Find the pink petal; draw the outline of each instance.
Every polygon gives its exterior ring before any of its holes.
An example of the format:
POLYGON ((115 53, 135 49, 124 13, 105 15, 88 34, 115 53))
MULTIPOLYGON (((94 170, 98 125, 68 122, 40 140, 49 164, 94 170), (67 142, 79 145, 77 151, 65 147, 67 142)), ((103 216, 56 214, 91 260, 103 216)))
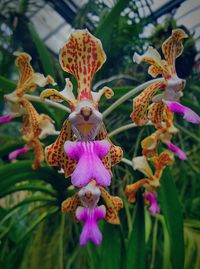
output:
POLYGON ((13 118, 9 115, 4 115, 6 116, 1 116, 0 119, 0 123, 8 123, 8 122, 12 121, 13 118))
POLYGON ((64 145, 64 150, 67 156, 68 155, 71 159, 78 160, 80 156, 83 152, 81 149, 81 147, 80 142, 76 142, 66 141, 64 145))
POLYGON ((76 211, 76 216, 78 220, 85 222, 80 237, 80 244, 81 246, 85 245, 90 239, 95 245, 99 245, 101 243, 102 239, 102 235, 98 227, 97 222, 98 221, 106 217, 106 211, 105 206, 102 205, 102 206, 95 208, 88 208, 78 207, 76 211))
POLYGON ((183 118, 187 121, 192 123, 195 124, 200 124, 200 118, 194 111, 187 107, 182 105, 182 104, 179 103, 174 101, 164 101, 167 106, 168 106, 169 110, 176 113, 183 114, 184 116, 183 118))
POLYGON ((111 147, 111 143, 110 145, 109 141, 105 140, 100 140, 102 141, 94 141, 94 144, 95 150, 99 158, 101 159, 107 155, 111 147))
POLYGON ((150 205, 148 209, 151 214, 154 215, 158 213, 160 213, 160 209, 158 205, 156 200, 157 194, 156 192, 145 192, 145 199, 147 199, 150 203, 150 205))
POLYGON ((18 149, 11 152, 8 156, 9 160, 16 160, 16 159, 18 156, 19 155, 27 153, 29 150, 29 149, 26 145, 23 147, 18 149))
POLYGON ((186 160, 187 158, 187 157, 184 151, 183 151, 177 146, 170 142, 170 143, 167 144, 168 149, 176 153, 177 153, 178 157, 182 160, 186 160))
POLYGON ((103 164, 101 160, 108 152, 111 146, 109 142, 101 140, 103 141, 79 142, 81 141, 75 142, 71 142, 69 141, 65 142, 64 148, 65 152, 69 157, 78 161, 76 168, 73 173, 71 177, 72 184, 77 187, 81 187, 86 186, 92 179, 96 180, 97 184, 103 186, 110 186, 111 176, 110 174, 103 164))

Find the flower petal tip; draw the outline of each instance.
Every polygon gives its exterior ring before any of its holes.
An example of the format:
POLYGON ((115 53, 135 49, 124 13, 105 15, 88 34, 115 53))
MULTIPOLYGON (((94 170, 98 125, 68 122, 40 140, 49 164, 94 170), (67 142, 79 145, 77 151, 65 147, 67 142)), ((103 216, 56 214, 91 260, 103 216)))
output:
POLYGON ((12 117, 9 115, 4 115, 6 116, 1 116, 0 119, 0 123, 8 123, 12 121, 12 117))
POLYGON ((187 160, 187 156, 183 150, 177 146, 170 142, 170 143, 167 144, 167 148, 172 151, 176 153, 178 155, 179 159, 183 160, 187 160))
POLYGON ((23 147, 13 151, 8 155, 8 159, 11 161, 16 160, 19 155, 27 153, 29 150, 29 149, 26 145, 23 147))
POLYGON ((182 114, 184 119, 189 122, 195 124, 200 124, 200 116, 199 116, 191 109, 177 102, 173 101, 169 101, 163 100, 164 102, 167 106, 171 112, 173 112, 177 113, 182 114))

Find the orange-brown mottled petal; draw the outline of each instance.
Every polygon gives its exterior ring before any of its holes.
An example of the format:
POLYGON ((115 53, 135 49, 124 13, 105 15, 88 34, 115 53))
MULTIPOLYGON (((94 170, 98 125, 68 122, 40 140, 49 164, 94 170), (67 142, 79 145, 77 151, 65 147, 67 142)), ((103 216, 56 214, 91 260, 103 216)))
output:
POLYGON ((147 123, 148 119, 148 109, 151 101, 153 97, 158 91, 163 89, 165 86, 165 84, 164 79, 163 81, 154 83, 146 88, 142 93, 133 100, 133 111, 131 115, 131 119, 138 125, 143 125, 147 123))
POLYGON ((107 222, 111 223, 112 224, 120 224, 120 220, 118 215, 118 211, 122 208, 123 208, 123 203, 121 199, 117 196, 112 196, 102 187, 100 187, 101 193, 101 195, 105 203, 106 207, 106 218, 107 222))
POLYGON ((66 177, 72 174, 76 166, 76 161, 75 161, 71 159, 65 154, 64 149, 64 143, 69 140, 69 141, 73 141, 73 135, 71 127, 71 123, 67 120, 66 120, 63 125, 63 126, 59 135, 54 143, 46 147, 45 152, 46 159, 47 163, 51 166, 55 166, 62 167, 64 170, 65 177, 66 177))
POLYGON ((163 43, 162 47, 162 51, 167 62, 167 63, 175 68, 175 62, 176 58, 180 56, 182 54, 183 48, 182 42, 184 38, 186 38, 189 36, 181 29, 177 29, 172 31, 172 35, 163 43))
POLYGON ((74 75, 76 77, 78 84, 78 100, 88 99, 92 100, 91 89, 91 83, 94 75, 101 67, 105 61, 106 57, 102 47, 101 41, 93 36, 86 30, 77 30, 72 33, 67 41, 59 53, 60 63, 63 70, 74 75))

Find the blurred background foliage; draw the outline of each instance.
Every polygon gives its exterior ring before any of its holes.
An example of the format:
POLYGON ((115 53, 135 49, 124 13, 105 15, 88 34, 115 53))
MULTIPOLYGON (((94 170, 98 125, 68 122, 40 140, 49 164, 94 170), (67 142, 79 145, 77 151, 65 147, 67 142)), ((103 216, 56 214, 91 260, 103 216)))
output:
MULTIPOLYGON (((121 226, 113 226, 102 222, 100 225, 103 232, 103 244, 97 248, 90 244, 80 249, 78 242, 82 224, 78 224, 68 215, 61 214, 60 207, 62 201, 74 193, 70 188, 70 179, 64 179, 62 174, 57 173, 57 169, 49 167, 45 164, 41 169, 34 172, 31 168, 32 153, 21 156, 19 161, 11 164, 8 160, 9 152, 23 145, 19 132, 21 125, 20 119, 0 126, 0 138, 1 144, 0 159, 0 268, 11 269, 28 269, 100 268, 104 269, 133 268, 196 269, 200 267, 200 187, 199 183, 200 169, 200 126, 191 125, 177 116, 176 125, 180 130, 179 134, 174 138, 175 142, 185 150, 188 156, 188 160, 184 162, 177 159, 172 167, 164 173, 159 194, 161 209, 161 214, 152 218, 144 207, 140 192, 138 196, 138 202, 135 206, 128 204, 124 192, 126 184, 136 181, 142 175, 132 169, 131 163, 121 163, 113 169, 113 177, 110 193, 121 196, 124 202, 124 209, 120 211, 121 226)), ((102 100, 100 107, 102 112, 118 99, 136 86, 150 79, 147 73, 147 64, 137 65, 133 63, 132 58, 134 52, 143 53, 149 44, 160 50, 162 42, 171 34, 171 30, 182 25, 177 25, 171 14, 162 24, 158 24, 150 17, 141 17, 138 11, 137 1, 120 0, 113 3, 112 7, 99 0, 88 0, 77 12, 71 22, 72 28, 87 28, 102 41, 107 57, 107 61, 95 77, 93 83, 94 89, 106 85, 112 87, 116 95, 110 100, 102 100), (153 23, 154 29, 149 38, 142 37, 143 29, 149 22, 153 23)), ((23 0, 8 1, 4 0, 0 2, 0 21, 1 25, 0 38, 0 108, 2 115, 6 108, 3 101, 3 95, 12 91, 15 87, 18 75, 14 62, 13 52, 18 50, 28 52, 32 57, 32 65, 37 72, 52 75, 58 84, 57 88, 62 89, 64 85, 64 79, 69 74, 64 74, 59 65, 58 57, 47 48, 39 36, 28 16, 29 9, 37 5, 39 1, 23 0)), ((122 126, 131 123, 130 115, 132 108, 132 97, 118 107, 104 119, 107 129, 111 134, 112 142, 123 147, 125 158, 130 159, 141 154, 140 141, 153 131, 153 127, 148 126, 131 129, 112 135, 113 131, 122 126)), ((200 114, 200 100, 199 71, 195 61, 197 54, 195 46, 195 40, 188 30, 183 27, 190 36, 184 43, 184 53, 177 61, 177 71, 180 77, 188 79, 184 92, 183 103, 190 107, 200 114)), ((64 112, 41 103, 33 103, 38 111, 49 114, 55 121, 56 129, 60 131, 63 121, 69 116, 64 112)), ((52 143, 56 137, 47 137, 44 142, 45 146, 52 143)), ((47 1, 55 10, 59 1, 47 1)), ((144 8, 151 6, 151 1, 145 0, 144 8)), ((37 89, 36 95, 40 93, 41 89, 37 89)))

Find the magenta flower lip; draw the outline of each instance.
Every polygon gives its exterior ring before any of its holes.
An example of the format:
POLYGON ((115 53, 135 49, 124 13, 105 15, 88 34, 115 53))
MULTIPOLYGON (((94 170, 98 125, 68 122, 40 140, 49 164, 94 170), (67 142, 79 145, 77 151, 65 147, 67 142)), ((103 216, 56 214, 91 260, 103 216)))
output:
POLYGON ((176 112, 174 113, 182 114, 184 119, 189 122, 195 124, 200 124, 200 116, 199 116, 191 109, 175 101, 169 101, 163 100, 164 102, 167 106, 171 112, 176 112))
POLYGON ((102 219, 105 218, 106 214, 106 209, 104 205, 101 205, 101 206, 94 208, 90 208, 78 207, 76 211, 76 217, 79 221, 83 221, 84 223, 83 229, 80 236, 80 246, 84 246, 90 239, 95 245, 99 245, 101 243, 102 239, 102 235, 98 227, 97 222, 102 219))
POLYGON ((0 123, 7 123, 11 122, 13 118, 12 117, 11 115, 4 115, 6 116, 1 116, 0 119, 0 123))
POLYGON ((160 213, 160 209, 157 203, 156 199, 157 197, 157 193, 155 192, 147 192, 146 190, 145 195, 145 199, 149 201, 150 205, 148 209, 151 214, 153 215, 158 214, 160 213))
POLYGON ((109 172, 102 163, 102 159, 106 156, 110 149, 111 145, 107 140, 101 140, 101 141, 79 142, 81 141, 76 142, 66 141, 64 145, 64 150, 67 155, 72 159, 77 160, 77 165, 71 177, 71 181, 73 185, 80 188, 86 186, 91 180, 95 180, 98 185, 103 186, 109 186, 111 182, 111 176, 109 172))
POLYGON ((19 155, 27 153, 29 151, 29 147, 28 149, 27 145, 26 145, 23 147, 13 151, 11 153, 10 152, 8 156, 9 160, 16 160, 19 155))
POLYGON ((177 146, 170 142, 170 143, 167 144, 168 149, 176 153, 181 160, 187 160, 187 157, 184 151, 177 146))

